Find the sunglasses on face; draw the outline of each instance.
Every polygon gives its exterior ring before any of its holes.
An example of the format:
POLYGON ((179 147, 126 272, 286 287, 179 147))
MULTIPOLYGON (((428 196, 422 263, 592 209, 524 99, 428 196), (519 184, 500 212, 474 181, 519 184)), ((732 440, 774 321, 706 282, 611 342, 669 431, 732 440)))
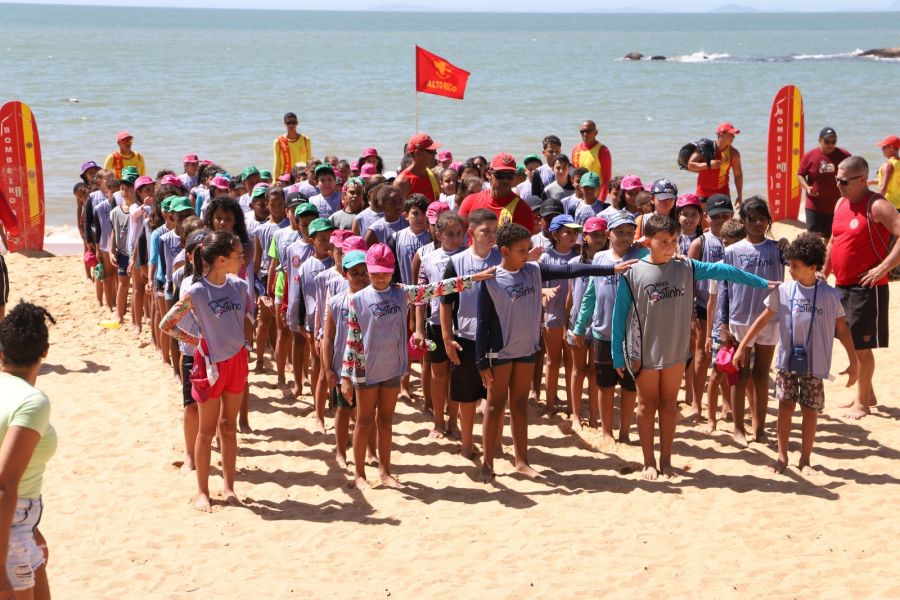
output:
POLYGON ((580 132, 581 136, 582 135, 596 131, 595 129, 581 129, 580 132))
POLYGON ((284 125, 293 126, 298 124, 298 121, 286 121, 284 125))
POLYGON ((508 181, 514 179, 514 173, 508 172, 495 172, 493 174, 496 179, 504 181, 508 181))
POLYGON ((860 176, 856 176, 848 178, 842 178, 836 179, 836 184, 839 186, 847 186, 850 182, 864 177, 863 175, 858 175, 860 176))

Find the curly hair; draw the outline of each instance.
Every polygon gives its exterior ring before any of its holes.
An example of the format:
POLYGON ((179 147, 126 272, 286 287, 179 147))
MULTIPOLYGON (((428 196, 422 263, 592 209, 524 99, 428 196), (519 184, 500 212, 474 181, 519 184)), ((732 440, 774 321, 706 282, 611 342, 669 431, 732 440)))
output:
POLYGON ((822 237, 816 233, 808 232, 804 232, 792 241, 784 251, 784 258, 787 260, 797 260, 809 266, 814 266, 818 271, 824 266, 826 255, 826 246, 822 237))
POLYGON ((522 225, 514 223, 510 223, 502 226, 498 229, 497 240, 497 248, 508 247, 520 241, 531 238, 531 232, 522 225))
POLYGON ((214 230, 212 221, 215 211, 219 209, 231 212, 234 216, 235 221, 234 232, 240 239, 241 243, 245 244, 249 242, 244 213, 238 201, 230 196, 219 196, 212 199, 208 202, 204 211, 204 222, 207 229, 214 230))
POLYGON ((31 366, 38 362, 48 347, 49 332, 46 321, 56 325, 55 319, 45 308, 20 300, 19 304, 8 313, 0 323, 0 349, 3 353, 3 364, 17 366, 31 366))

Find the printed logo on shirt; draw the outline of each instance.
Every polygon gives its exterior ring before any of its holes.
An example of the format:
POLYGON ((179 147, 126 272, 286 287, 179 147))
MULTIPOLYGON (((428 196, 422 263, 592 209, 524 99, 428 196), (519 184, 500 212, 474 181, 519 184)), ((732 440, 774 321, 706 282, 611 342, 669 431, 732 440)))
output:
POLYGON ((300 257, 296 255, 292 257, 291 262, 293 267, 298 269, 301 264, 301 260, 300 257))
POLYGON ((648 296, 651 303, 654 303, 658 301, 676 298, 684 296, 685 292, 684 288, 676 288, 669 285, 669 282, 665 281, 657 284, 652 284, 645 286, 644 291, 648 296))
POLYGON ((239 311, 242 307, 240 303, 233 303, 227 296, 225 297, 213 300, 208 303, 209 308, 215 315, 220 316, 231 311, 239 311))
POLYGON ((724 256, 724 248, 716 246, 709 248, 707 262, 717 262, 722 260, 724 256))
MULTIPOLYGON (((814 308, 811 301, 805 298, 795 299, 791 300, 791 311, 794 315, 805 313, 812 313, 814 308)), ((823 315, 823 308, 819 307, 815 307, 815 314, 819 316, 823 315)))
POLYGON ((835 167, 833 163, 825 160, 821 160, 819 164, 819 173, 831 173, 835 172, 835 167))
POLYGON ((742 254, 737 256, 738 260, 742 267, 749 268, 770 267, 775 265, 774 261, 761 255, 753 254, 742 254))
POLYGON ((390 300, 385 301, 370 305, 369 307, 373 315, 376 319, 395 314, 401 312, 401 307, 397 304, 390 300))
POLYGON ((518 283, 506 287, 505 290, 511 299, 515 300, 515 299, 524 297, 535 293, 535 288, 532 286, 528 286, 524 283, 518 283))
POLYGON ((605 286, 618 286, 619 275, 613 275, 605 276, 601 276, 597 277, 599 284, 605 286))

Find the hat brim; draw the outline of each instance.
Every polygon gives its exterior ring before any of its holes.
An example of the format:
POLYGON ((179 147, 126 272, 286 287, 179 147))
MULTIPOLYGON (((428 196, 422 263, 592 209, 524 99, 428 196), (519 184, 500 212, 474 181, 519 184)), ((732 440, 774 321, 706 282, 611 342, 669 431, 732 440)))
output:
POLYGON ((372 273, 394 273, 394 267, 389 267, 378 265, 370 264, 366 261, 367 270, 372 273))
POLYGON ((517 167, 505 165, 506 166, 498 166, 496 167, 492 166, 490 167, 491 171, 496 172, 505 171, 512 172, 516 172, 517 168, 517 167))
POLYGON ((659 194, 655 194, 654 197, 657 200, 676 200, 677 196, 675 194, 667 193, 663 193, 659 194))
POLYGON ((719 214, 730 213, 734 214, 735 210, 724 207, 718 207, 707 210, 707 216, 714 216, 719 214))
POLYGON ((622 191, 643 190, 643 185, 635 185, 629 187, 621 186, 622 191))
POLYGON ((317 218, 319 214, 317 211, 307 210, 302 212, 298 213, 295 212, 295 217, 299 218, 305 216, 311 215, 315 215, 317 218))
POLYGON ((353 259, 349 261, 342 261, 342 265, 345 270, 352 268, 361 264, 365 264, 365 259, 353 259))

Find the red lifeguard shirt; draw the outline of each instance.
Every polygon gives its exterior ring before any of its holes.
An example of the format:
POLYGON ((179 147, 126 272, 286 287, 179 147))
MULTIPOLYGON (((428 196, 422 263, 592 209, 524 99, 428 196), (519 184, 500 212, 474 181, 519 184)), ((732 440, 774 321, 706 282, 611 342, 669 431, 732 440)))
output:
POLYGON ((714 169, 706 169, 698 173, 696 195, 702 198, 707 198, 715 194, 722 194, 730 197, 729 180, 729 173, 732 167, 731 156, 731 146, 723 150, 717 148, 715 159, 720 161, 720 166, 718 170, 714 169))
MULTIPOLYGON (((835 209, 832 231, 832 246, 830 256, 830 263, 838 286, 851 286, 859 284, 861 276, 882 262, 890 250, 891 235, 887 228, 871 219, 871 204, 874 200, 883 197, 871 191, 866 199, 854 203, 845 198, 839 199, 835 209)), ((876 285, 887 285, 889 276, 885 275, 876 285)))
MULTIPOLYGON (((533 213, 526 202, 513 193, 501 198, 494 198, 488 189, 483 191, 467 196, 458 209, 458 215, 466 218, 470 212, 480 208, 486 208, 490 210, 500 218, 502 210, 514 200, 518 200, 513 212, 512 221, 525 227, 529 232, 533 232, 535 223, 533 213)), ((497 223, 501 226, 506 223, 497 223)))
POLYGON ((401 173, 404 180, 409 183, 409 194, 418 193, 424 195, 431 202, 435 201, 439 198, 440 189, 436 178, 431 170, 427 168, 425 176, 420 176, 414 173, 410 167, 401 173))

